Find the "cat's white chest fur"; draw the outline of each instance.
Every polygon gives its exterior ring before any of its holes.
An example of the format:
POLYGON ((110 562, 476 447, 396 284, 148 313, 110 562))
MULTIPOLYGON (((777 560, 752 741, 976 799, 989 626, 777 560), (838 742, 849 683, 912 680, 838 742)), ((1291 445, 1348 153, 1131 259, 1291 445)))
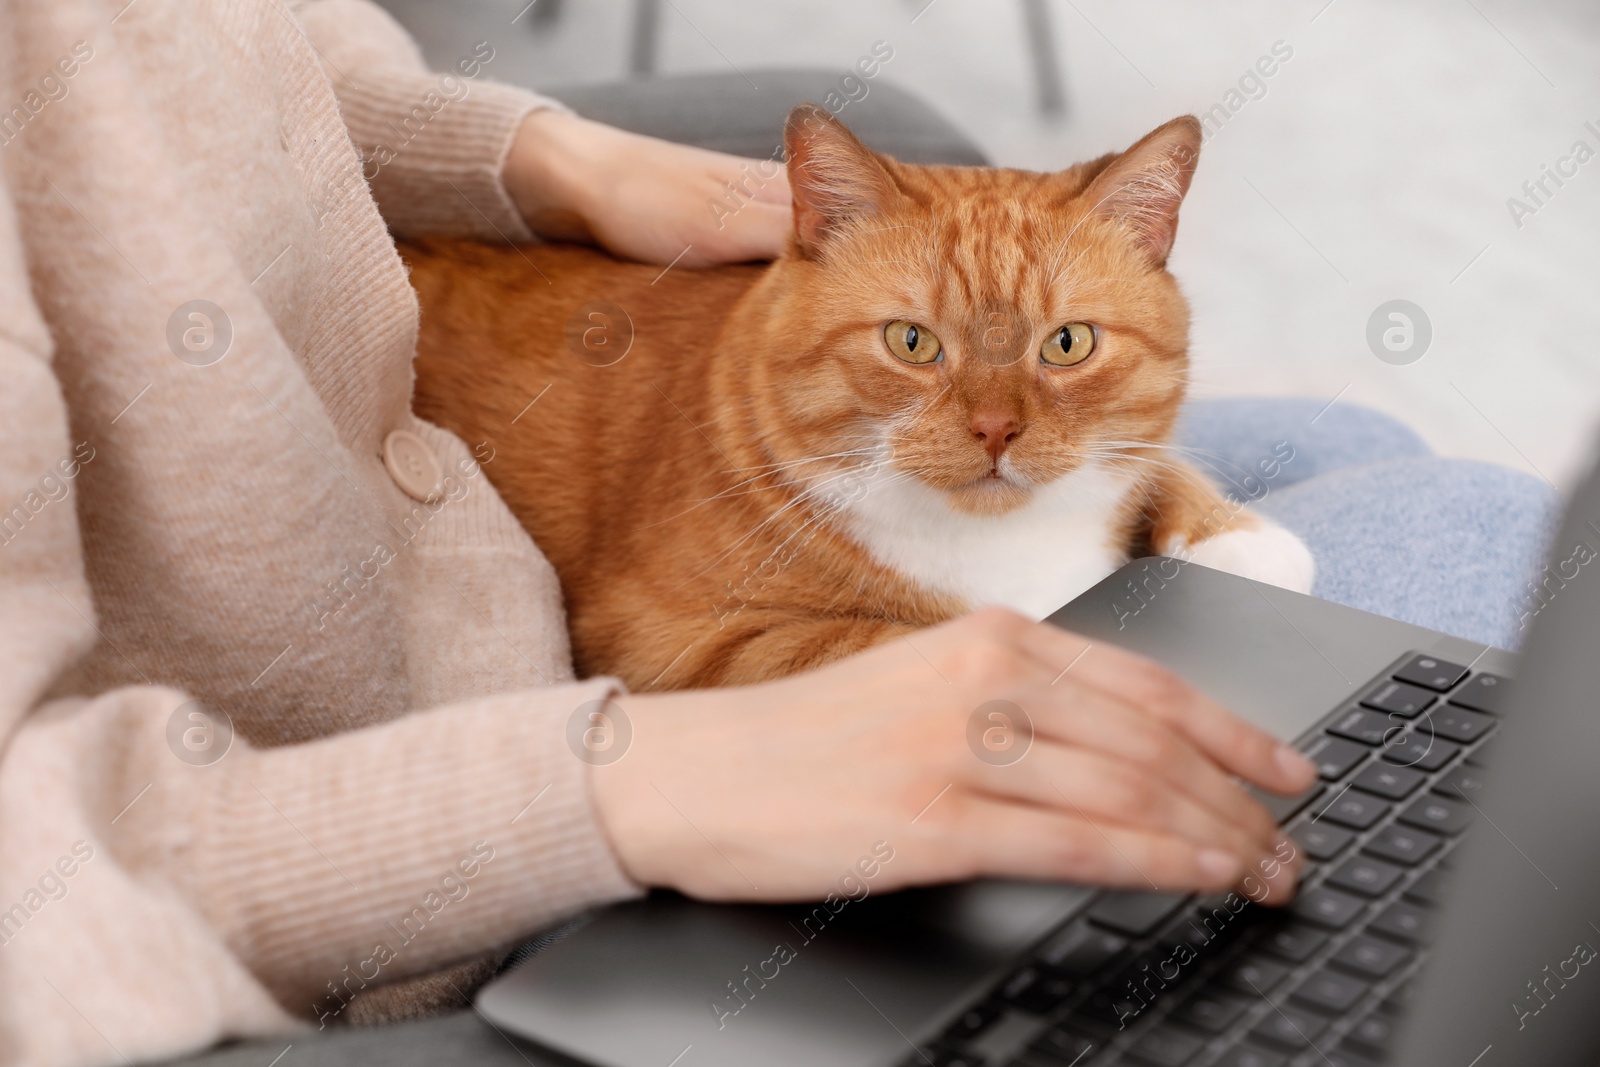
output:
POLYGON ((867 475, 842 504, 842 525, 877 561, 925 587, 962 598, 970 608, 1001 604, 1040 620, 1112 572, 1125 559, 1114 547, 1114 523, 1131 484, 1128 476, 1090 467, 1071 473, 1036 491, 1026 506, 1002 515, 971 515, 952 508, 943 492, 885 466, 867 475))
MULTIPOLYGON (((1035 491, 1028 505, 1001 515, 973 515, 953 509, 943 493, 884 465, 853 480, 849 493, 830 493, 845 529, 879 562, 926 588, 961 598, 969 608, 1004 605, 1035 619, 1043 619, 1125 563, 1114 527, 1134 483, 1131 476, 1091 464, 1035 491)), ((1308 548, 1290 532, 1257 514, 1258 527, 1227 530, 1192 547, 1175 543, 1166 551, 1196 563, 1302 592, 1310 592, 1315 569, 1308 548)))

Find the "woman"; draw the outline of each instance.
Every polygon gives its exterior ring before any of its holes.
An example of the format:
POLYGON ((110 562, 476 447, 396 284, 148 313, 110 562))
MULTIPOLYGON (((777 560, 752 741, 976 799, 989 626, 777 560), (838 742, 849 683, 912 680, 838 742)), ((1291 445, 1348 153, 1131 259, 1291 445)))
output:
MULTIPOLYGON (((1279 832, 1229 776, 1292 793, 1313 778, 1307 762, 1146 661, 1112 650, 1082 640, 1001 612, 980 613, 800 678, 744 690, 630 696, 607 679, 573 680, 554 574, 482 476, 493 446, 458 440, 409 413, 417 307, 388 233, 456 233, 492 240, 585 236, 624 256, 683 265, 776 255, 791 225, 781 182, 719 230, 703 206, 743 161, 621 133, 575 118, 550 101, 488 81, 493 59, 477 51, 443 77, 427 70, 402 30, 366 1, 6 1, 0 192, 0 738, 0 1043, 17 1063, 100 1063, 167 1056, 224 1039, 309 1025, 425 1007, 442 989, 456 1004, 482 969, 440 969, 487 957, 574 911, 666 886, 717 900, 815 897, 878 839, 895 848, 880 887, 991 874, 1222 890, 1275 850, 1279 832), (963 740, 971 711, 997 696, 1029 707, 1040 737, 1021 774, 972 760, 963 740), (567 742, 607 700, 633 733, 627 759, 598 766, 567 742)), ((1293 868, 1283 869, 1270 899, 1292 893, 1293 868)))

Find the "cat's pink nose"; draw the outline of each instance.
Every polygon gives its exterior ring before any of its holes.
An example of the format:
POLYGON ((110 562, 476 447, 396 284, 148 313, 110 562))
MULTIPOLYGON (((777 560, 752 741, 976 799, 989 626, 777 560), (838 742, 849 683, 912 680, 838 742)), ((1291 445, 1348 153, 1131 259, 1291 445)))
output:
POLYGON ((988 413, 973 414, 970 427, 975 436, 981 440, 992 461, 997 462, 1004 451, 1020 431, 1020 424, 1014 416, 988 413))

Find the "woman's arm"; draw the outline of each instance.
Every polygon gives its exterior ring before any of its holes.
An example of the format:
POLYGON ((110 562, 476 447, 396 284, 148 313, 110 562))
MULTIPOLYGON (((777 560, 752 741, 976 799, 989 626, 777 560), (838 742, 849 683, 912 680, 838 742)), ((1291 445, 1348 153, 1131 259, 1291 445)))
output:
POLYGON ((749 160, 641 136, 580 118, 549 98, 494 81, 496 56, 492 41, 473 46, 444 71, 431 71, 405 31, 386 13, 366 0, 304 0, 294 11, 323 60, 379 208, 392 229, 401 235, 444 234, 520 242, 539 237, 595 242, 622 257, 688 266, 773 257, 783 251, 791 226, 788 187, 781 161, 749 160))
POLYGON ((504 168, 505 182, 514 200, 540 237, 598 244, 620 257, 693 267, 721 263, 774 258, 783 251, 793 227, 790 194, 784 163, 773 159, 753 160, 673 143, 620 130, 559 110, 540 110, 529 115, 519 127, 504 168))
POLYGON ((625 869, 635 880, 711 899, 818 900, 878 841, 895 854, 874 885, 883 889, 985 876, 1054 880, 1179 891, 1240 889, 1257 902, 1283 903, 1291 894, 1301 859, 1264 809, 1233 784, 1231 774, 1284 794, 1309 788, 1316 774, 1303 756, 1229 713, 1147 659, 994 608, 929 630, 907 633, 875 649, 794 678, 751 687, 616 697, 632 728, 627 757, 590 769, 596 808, 625 869), (998 729, 1010 745, 986 745, 998 729))

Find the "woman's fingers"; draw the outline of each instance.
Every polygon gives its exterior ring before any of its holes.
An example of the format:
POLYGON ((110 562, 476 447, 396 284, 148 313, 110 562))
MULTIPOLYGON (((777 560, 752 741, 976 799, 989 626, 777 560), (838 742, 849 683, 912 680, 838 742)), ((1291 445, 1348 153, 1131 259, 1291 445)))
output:
POLYGON ((1098 822, 1075 813, 973 795, 952 806, 960 844, 971 868, 993 876, 1068 881, 1137 890, 1172 892, 1219 892, 1237 887, 1256 902, 1277 904, 1293 896, 1293 879, 1280 859, 1249 866, 1227 851, 1201 845, 1177 835, 1098 822))
POLYGON ((1128 764, 1144 775, 1151 788, 1173 792, 1204 806, 1219 819, 1240 829, 1267 848, 1277 837, 1276 823, 1261 805, 1239 788, 1224 770, 1188 738, 1165 721, 1143 713, 1119 699, 1076 682, 1062 683, 1037 708, 1036 733, 1042 738, 1128 764))
POLYGON ((1103 826, 1112 825, 1181 837, 1198 845, 1226 850, 1243 865, 1252 864, 1275 847, 1280 834, 1268 819, 1265 826, 1236 822, 1213 807, 1196 800, 1186 789, 1137 765, 1084 748, 1039 741, 1015 764, 1001 767, 981 765, 968 782, 973 791, 1044 807, 1054 807, 1103 826))
POLYGON ((707 225, 697 244, 692 242, 681 263, 687 266, 705 266, 723 263, 773 259, 783 252, 792 230, 792 212, 788 206, 752 199, 725 213, 712 225, 712 215, 707 212, 707 225))
POLYGON ((1070 679, 1112 695, 1146 713, 1164 720, 1193 741, 1206 755, 1228 771, 1275 792, 1293 794, 1308 788, 1317 777, 1314 766, 1292 747, 1239 718, 1165 668, 1141 656, 1105 643, 1092 643, 1080 636, 1043 623, 1017 633, 1018 644, 1047 671, 1054 665, 1058 685, 1070 679))
POLYGON ((1282 795, 1297 793, 1309 788, 1317 776, 1315 766, 1293 747, 1245 721, 1157 664, 1142 660, 1143 669, 1131 669, 1116 683, 1122 696, 1181 731, 1214 760, 1233 773, 1282 795))
POLYGON ((754 199, 788 209, 791 203, 791 193, 785 166, 772 160, 746 160, 743 164, 749 166, 763 178, 763 182, 754 189, 754 199), (776 166, 776 174, 766 177, 776 166))
MULTIPOLYGON (((989 609, 927 634, 950 648, 943 651, 942 670, 962 686, 1015 703, 1026 713, 1036 734, 1065 744, 1099 752, 1139 766, 1164 788, 1185 793, 1268 847, 1277 839, 1276 821, 1232 780, 1229 763, 1203 747, 1181 726, 1173 707, 1202 706, 1206 715, 1237 724, 1237 736, 1274 746, 1277 742, 1203 698, 1174 675, 1140 657, 1111 646, 1094 645, 1081 636, 1036 623, 1004 609, 989 609)), ((1221 731, 1213 727, 1209 735, 1216 746, 1221 731)))

